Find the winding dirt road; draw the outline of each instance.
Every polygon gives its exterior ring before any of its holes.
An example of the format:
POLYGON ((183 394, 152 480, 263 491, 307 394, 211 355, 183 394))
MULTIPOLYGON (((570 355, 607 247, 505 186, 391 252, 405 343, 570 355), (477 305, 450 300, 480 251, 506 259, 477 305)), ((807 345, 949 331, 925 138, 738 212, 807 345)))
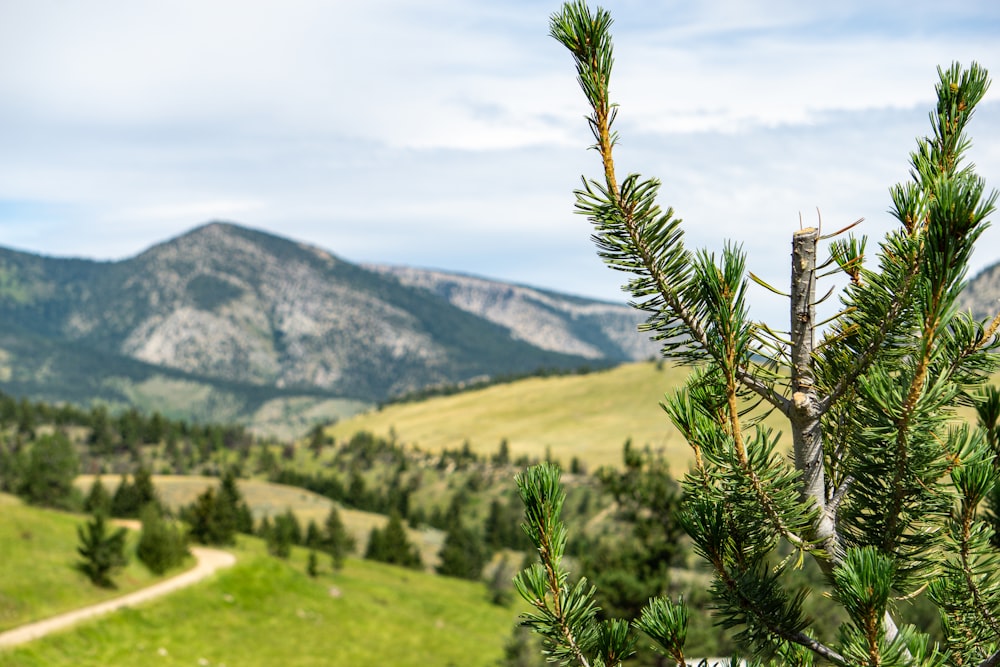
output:
POLYGON ((195 567, 176 576, 132 593, 94 605, 82 608, 0 633, 0 647, 12 646, 30 641, 55 631, 66 628, 83 620, 95 617, 124 607, 134 605, 161 596, 200 581, 222 568, 232 566, 236 560, 231 553, 209 548, 193 546, 189 549, 198 562, 195 567))

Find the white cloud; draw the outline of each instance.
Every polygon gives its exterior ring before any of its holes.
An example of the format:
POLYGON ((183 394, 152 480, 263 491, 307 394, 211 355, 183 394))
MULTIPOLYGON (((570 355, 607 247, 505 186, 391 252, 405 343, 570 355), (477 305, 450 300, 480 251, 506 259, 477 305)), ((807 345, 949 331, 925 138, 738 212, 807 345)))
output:
MULTIPOLYGON (((578 175, 599 173, 569 55, 547 35, 547 19, 558 3, 451 0, 356 2, 233 0, 93 0, 85 4, 37 0, 0 6, 0 60, 11 65, 0 69, 0 203, 9 200, 51 205, 43 217, 0 206, 0 243, 56 254, 122 257, 211 218, 231 219, 310 241, 350 259, 397 262, 472 272, 618 299, 622 276, 602 268, 587 240, 587 224, 571 211, 578 175)), ((690 243, 720 248, 722 238, 744 239, 756 271, 784 281, 787 237, 801 211, 808 222, 818 205, 830 227, 865 215, 874 236, 886 223, 887 186, 906 176, 906 159, 915 135, 925 130, 936 64, 976 58, 1000 72, 1000 11, 991 2, 938 8, 930 3, 844 2, 825 7, 789 2, 605 1, 616 18, 616 100, 621 103, 621 170, 661 176, 666 200, 689 222, 690 243)), ((1000 103, 988 102, 972 131, 976 159, 989 183, 1000 186, 1000 103)), ((975 259, 977 268, 1000 257, 998 231, 990 229, 975 259)))

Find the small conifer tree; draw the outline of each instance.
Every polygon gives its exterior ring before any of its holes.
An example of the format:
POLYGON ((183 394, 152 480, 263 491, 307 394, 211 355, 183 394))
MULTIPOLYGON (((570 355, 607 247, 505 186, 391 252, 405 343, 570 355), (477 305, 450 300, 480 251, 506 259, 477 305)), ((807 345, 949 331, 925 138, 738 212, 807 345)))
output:
POLYGON ((345 557, 354 550, 356 545, 354 539, 347 531, 341 519, 336 505, 330 511, 324 523, 323 547, 331 556, 334 570, 342 569, 345 557))
POLYGON ((40 436, 31 447, 23 477, 20 494, 28 503, 64 509, 71 509, 79 506, 80 499, 73 482, 79 470, 79 458, 73 445, 63 431, 40 436))
POLYGON ((189 553, 184 534, 178 526, 164 518, 161 508, 156 503, 149 503, 140 511, 141 531, 135 555, 155 574, 160 575, 180 565, 189 553))
MULTIPOLYGON (((903 666, 1000 665, 1000 558, 990 542, 992 530, 980 515, 985 498, 997 485, 998 471, 985 429, 955 424, 955 406, 974 403, 979 389, 998 365, 1000 315, 980 322, 956 309, 970 254, 998 200, 966 161, 966 127, 989 84, 985 70, 976 64, 940 69, 931 133, 910 156, 911 181, 891 188, 892 212, 899 223, 868 262, 866 238, 806 228, 792 234, 789 331, 781 333, 749 317, 747 260, 739 246, 727 244, 720 255, 685 249, 681 221, 656 203, 660 182, 631 173, 619 182, 613 152, 617 137, 611 127, 618 110, 608 96, 613 57, 609 13, 576 0, 551 17, 551 34, 571 52, 592 114, 588 119, 604 169, 601 180, 586 181, 577 193, 577 210, 593 222, 599 253, 611 267, 632 274, 628 287, 636 306, 649 316, 644 328, 663 344, 664 357, 693 366, 687 387, 665 400, 667 414, 692 447, 694 463, 685 480, 681 521, 697 552, 712 567, 715 616, 753 656, 754 664, 903 666), (792 586, 793 572, 806 557, 815 560, 828 586, 819 592, 840 608, 846 620, 833 634, 802 613, 807 591, 792 586), (838 312, 824 324, 816 318, 816 284, 830 266, 849 280, 838 312), (944 641, 938 645, 916 621, 907 602, 925 590, 940 613, 944 641), (791 461, 777 450, 778 439, 746 405, 758 400, 785 418, 792 441, 791 461), (832 237, 827 261, 822 259, 819 241, 832 237)), ((617 666, 634 651, 633 627, 648 636, 673 663, 684 666, 688 611, 682 599, 652 598, 636 619, 598 620, 592 589, 585 579, 571 585, 563 560, 567 534, 559 515, 564 498, 557 468, 544 464, 518 476, 529 532, 542 561, 518 575, 516 587, 535 609, 526 621, 542 634, 550 659, 564 664, 617 666)))
POLYGON ((473 580, 480 579, 483 568, 489 555, 482 536, 459 520, 454 523, 449 529, 439 555, 440 561, 436 569, 439 574, 473 580))
POLYGON ((114 584, 111 578, 112 573, 127 563, 124 551, 127 532, 125 528, 118 528, 109 533, 105 515, 97 512, 91 520, 82 526, 77 527, 79 543, 77 551, 81 559, 77 564, 78 569, 85 574, 96 586, 113 588, 114 584))
POLYGON ((374 560, 416 569, 423 567, 419 552, 416 547, 408 539, 400 516, 396 513, 392 513, 388 522, 383 529, 372 528, 365 554, 366 559, 374 560))
POLYGON ((103 483, 99 474, 93 482, 84 503, 83 508, 85 512, 93 514, 100 512, 106 515, 110 514, 112 498, 103 483))

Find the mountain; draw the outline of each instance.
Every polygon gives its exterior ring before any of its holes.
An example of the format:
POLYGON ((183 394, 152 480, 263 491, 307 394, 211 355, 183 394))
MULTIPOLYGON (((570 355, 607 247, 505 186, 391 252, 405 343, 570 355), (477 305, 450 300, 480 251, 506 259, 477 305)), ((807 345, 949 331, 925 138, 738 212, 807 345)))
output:
POLYGON ((590 359, 607 359, 619 361, 647 359, 657 354, 659 345, 645 336, 636 334, 636 328, 643 318, 635 309, 627 306, 575 297, 525 286, 500 282, 477 277, 409 267, 366 265, 371 270, 394 276, 403 284, 427 290, 443 298, 456 307, 486 319, 509 330, 512 336, 542 349, 577 355, 590 359))
POLYGON ((971 309, 974 317, 979 320, 989 317, 994 317, 1000 310, 1000 261, 981 271, 968 283, 959 300, 960 310, 971 309))
POLYGON ((344 411, 430 385, 551 368, 567 369, 647 357, 655 350, 635 328, 642 317, 625 306, 604 303, 481 279, 429 271, 355 265, 316 247, 228 223, 210 223, 123 261, 107 262, 47 257, 0 248, 0 390, 55 401, 89 402, 93 398, 186 416, 248 420, 274 400, 268 414, 313 409, 317 403, 333 401, 344 411))

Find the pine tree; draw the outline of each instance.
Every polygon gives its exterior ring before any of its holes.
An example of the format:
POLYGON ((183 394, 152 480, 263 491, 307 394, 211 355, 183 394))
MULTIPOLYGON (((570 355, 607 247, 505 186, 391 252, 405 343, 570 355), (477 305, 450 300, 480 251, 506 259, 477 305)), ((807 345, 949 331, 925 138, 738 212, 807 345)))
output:
POLYGON ((197 497, 193 504, 182 509, 180 517, 188 523, 190 539, 202 544, 224 546, 233 544, 235 540, 235 524, 229 511, 229 507, 224 503, 220 503, 215 489, 210 487, 197 497))
POLYGON ((81 558, 77 565, 78 569, 89 577, 95 585, 107 588, 115 587, 110 574, 127 564, 124 550, 126 539, 126 528, 119 528, 109 534, 105 516, 100 512, 93 516, 92 520, 77 528, 79 543, 77 550, 81 558))
POLYGON ((372 528, 364 558, 416 569, 422 568, 422 564, 419 552, 416 547, 408 540, 401 518, 397 513, 392 513, 384 529, 372 528))
POLYGON ((100 476, 98 475, 92 484, 84 503, 83 508, 85 512, 93 514, 97 513, 110 514, 112 499, 102 481, 100 476))
POLYGON ((285 513, 275 516, 271 528, 265 538, 269 554, 278 558, 286 559, 290 557, 292 546, 298 544, 297 535, 300 531, 297 520, 289 508, 285 513))
POLYGON ((318 574, 318 558, 315 549, 310 549, 307 562, 307 573, 310 578, 315 578, 318 574))
POLYGON ((159 575, 180 565, 189 554, 182 531, 175 525, 164 518, 160 507, 154 503, 147 503, 140 512, 141 532, 136 551, 137 558, 145 564, 152 573, 159 575))
POLYGON ((79 461, 75 448, 63 432, 40 436, 31 447, 19 494, 29 503, 64 509, 79 507, 79 495, 72 483, 79 470, 79 461))
POLYGON ((354 539, 347 531, 341 519, 336 505, 330 511, 324 523, 323 547, 331 556, 334 570, 341 570, 345 557, 353 551, 356 545, 354 539))
POLYGON ((138 490, 126 474, 123 473, 111 501, 111 516, 121 518, 134 518, 138 516, 139 509, 141 508, 141 502, 138 490))
POLYGON ((460 520, 449 529, 439 555, 440 562, 436 569, 439 574, 472 580, 479 580, 484 566, 488 558, 488 553, 482 537, 478 532, 464 525, 460 520))
MULTIPOLYGON (((999 474, 984 429, 955 425, 955 406, 974 402, 978 389, 998 366, 1000 315, 979 323, 955 307, 972 249, 998 199, 966 163, 966 126, 989 84, 986 72, 976 64, 940 69, 931 137, 919 140, 910 158, 912 181, 891 188, 892 211, 900 225, 885 236, 872 261, 866 261, 867 239, 842 230, 826 237, 814 227, 793 233, 789 331, 783 335, 750 318, 748 299, 747 261, 740 247, 728 243, 720 254, 685 249, 681 221, 656 203, 660 182, 633 174, 619 182, 612 150, 618 137, 611 127, 618 111, 608 94, 613 59, 609 13, 573 1, 551 18, 551 34, 571 51, 592 114, 588 119, 603 166, 603 179, 586 181, 577 193, 577 209, 594 223, 599 254, 614 268, 634 275, 628 286, 637 307, 649 316, 644 328, 663 344, 664 357, 693 366, 687 386, 664 402, 668 415, 692 447, 695 463, 685 479, 681 521, 697 552, 713 567, 715 619, 758 659, 786 665, 981 665, 1000 665, 1000 558, 990 543, 991 528, 978 516, 985 499, 999 474), (836 634, 827 632, 801 611, 806 592, 789 584, 798 566, 806 557, 814 559, 828 584, 823 594, 847 616, 836 634), (848 278, 839 310, 827 323, 816 320, 816 283, 827 266, 848 278), (934 645, 905 602, 925 589, 942 616, 944 644, 934 645), (778 437, 745 407, 756 400, 785 417, 792 440, 792 460, 777 451, 778 437), (820 258, 819 240, 833 237, 827 261, 820 258)), ((534 608, 527 622, 541 633, 553 660, 582 665, 618 665, 633 652, 635 638, 626 619, 597 620, 593 592, 585 579, 571 585, 563 561, 567 534, 559 516, 564 497, 557 468, 542 464, 518 477, 530 535, 543 561, 520 574, 515 585, 534 608)), ((689 613, 683 601, 654 597, 631 625, 652 639, 671 660, 682 666, 689 613)))

